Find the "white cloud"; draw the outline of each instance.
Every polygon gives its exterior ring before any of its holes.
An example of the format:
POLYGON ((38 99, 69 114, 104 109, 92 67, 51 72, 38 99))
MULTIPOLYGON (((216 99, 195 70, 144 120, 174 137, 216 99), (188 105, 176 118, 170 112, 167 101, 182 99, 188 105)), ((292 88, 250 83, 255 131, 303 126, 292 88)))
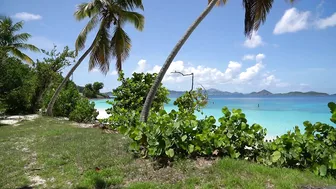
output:
POLYGON ((259 62, 260 62, 264 59, 265 59, 266 56, 263 54, 258 54, 256 57, 256 61, 259 62))
POLYGON ((144 72, 146 68, 147 64, 146 60, 142 60, 144 59, 140 60, 138 63, 138 66, 134 72, 139 73, 144 72))
MULTIPOLYGON (((190 80, 190 77, 184 77, 176 73, 171 73, 176 71, 181 72, 186 74, 190 73, 194 73, 195 78, 195 82, 198 82, 205 85, 209 84, 210 85, 222 83, 232 82, 239 74, 241 68, 241 64, 237 62, 230 61, 224 72, 216 68, 207 67, 203 66, 197 66, 195 67, 191 65, 185 65, 183 61, 177 61, 172 63, 163 79, 163 83, 178 83, 190 80)), ((157 65, 151 69, 146 72, 153 73, 158 73, 162 67, 157 65)))
POLYGON ((276 25, 273 32, 275 34, 281 34, 285 33, 296 32, 308 28, 308 19, 310 15, 310 12, 308 11, 301 12, 299 11, 295 8, 293 8, 286 10, 286 11, 280 20, 276 25))
POLYGON ((279 79, 277 79, 275 75, 271 74, 273 75, 265 74, 263 80, 262 78, 261 85, 264 86, 268 86, 283 87, 288 87, 289 85, 288 83, 284 82, 283 82, 279 79))
POLYGON ((253 66, 246 69, 246 71, 239 74, 239 79, 244 82, 245 81, 249 81, 253 79, 260 71, 264 66, 263 65, 260 61, 259 63, 257 63, 253 66))
POLYGON ((261 36, 256 33, 258 32, 253 31, 251 37, 252 38, 247 38, 244 43, 243 45, 248 48, 255 48, 264 44, 263 40, 262 42, 262 38, 261 36))
POLYGON ((243 61, 248 60, 254 60, 255 59, 255 55, 251 54, 246 54, 248 55, 244 55, 242 59, 243 61))
POLYGON ((317 20, 316 23, 316 27, 319 29, 326 29, 328 27, 332 27, 336 26, 336 13, 335 13, 329 17, 322 19, 317 20))
POLYGON ((110 75, 114 76, 118 74, 119 73, 115 70, 114 69, 111 73, 110 71, 110 75))
POLYGON ((38 20, 42 19, 42 16, 37 14, 35 14, 24 12, 19 12, 21 13, 16 13, 13 17, 17 19, 20 19, 26 21, 38 20))
POLYGON ((274 75, 271 75, 267 76, 267 77, 263 79, 263 83, 266 85, 270 85, 276 81, 276 79, 274 75))

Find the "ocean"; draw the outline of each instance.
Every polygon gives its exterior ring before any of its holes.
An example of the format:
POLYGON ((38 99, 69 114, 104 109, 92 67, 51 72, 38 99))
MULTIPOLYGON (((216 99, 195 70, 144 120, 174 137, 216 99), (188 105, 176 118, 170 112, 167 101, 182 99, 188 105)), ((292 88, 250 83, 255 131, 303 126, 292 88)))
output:
MULTIPOLYGON (((303 122, 307 120, 313 123, 318 122, 328 123, 329 124, 335 126, 330 120, 331 114, 327 104, 332 101, 336 103, 336 96, 310 97, 239 97, 235 98, 223 97, 211 97, 210 95, 208 105, 203 110, 203 115, 197 112, 197 117, 201 119, 206 116, 212 115, 217 119, 222 116, 221 110, 225 105, 230 109, 242 109, 245 114, 249 124, 257 123, 266 128, 268 137, 274 137, 283 134, 297 126, 303 129, 303 122)), ((95 106, 100 112, 100 117, 105 117, 106 113, 103 111, 110 106, 104 98, 99 100, 91 100, 95 102, 95 106)), ((176 98, 169 98, 172 100, 167 104, 165 106, 165 110, 170 111, 177 108, 172 104, 176 98)))

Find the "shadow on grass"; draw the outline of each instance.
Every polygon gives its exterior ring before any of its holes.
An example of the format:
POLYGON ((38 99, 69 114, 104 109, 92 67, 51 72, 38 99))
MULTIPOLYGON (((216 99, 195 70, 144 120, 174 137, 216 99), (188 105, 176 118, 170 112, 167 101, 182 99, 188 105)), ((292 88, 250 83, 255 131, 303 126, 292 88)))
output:
MULTIPOLYGON (((119 189, 123 188, 119 185, 113 185, 112 183, 112 185, 99 178, 97 178, 96 180, 95 178, 94 185, 94 189, 107 189, 111 188, 115 189, 119 189)), ((76 189, 89 189, 89 187, 76 187, 76 189)))
POLYGON ((29 186, 25 186, 17 188, 18 189, 33 189, 33 187, 29 186))

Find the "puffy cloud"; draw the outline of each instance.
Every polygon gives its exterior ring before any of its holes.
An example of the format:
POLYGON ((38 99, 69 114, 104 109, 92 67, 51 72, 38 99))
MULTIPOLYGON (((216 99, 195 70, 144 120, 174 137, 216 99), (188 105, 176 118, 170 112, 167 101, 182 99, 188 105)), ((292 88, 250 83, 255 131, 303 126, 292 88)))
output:
POLYGON ((142 60, 144 59, 140 60, 138 63, 138 66, 134 72, 140 73, 145 71, 147 64, 146 60, 142 60))
POLYGON ((276 79, 274 75, 271 75, 267 76, 267 77, 263 79, 263 84, 268 85, 269 85, 275 82, 276 80, 276 79))
POLYGON ((328 27, 332 27, 336 26, 336 13, 335 13, 329 17, 322 19, 317 20, 316 23, 316 27, 319 29, 326 29, 328 27))
MULTIPOLYGON (((199 82, 205 85, 207 84, 220 83, 224 83, 231 82, 235 79, 236 79, 240 71, 242 65, 238 62, 230 61, 225 70, 226 71, 222 71, 216 68, 207 67, 203 66, 197 66, 195 67, 191 65, 185 65, 183 61, 175 61, 177 62, 172 62, 164 78, 163 77, 163 82, 169 83, 182 82, 189 80, 191 78, 181 76, 180 74, 174 73, 175 71, 187 74, 190 73, 194 73, 196 83, 197 82, 199 82)), ((161 70, 161 66, 156 65, 151 69, 146 72, 153 73, 157 73, 161 70)))
POLYGON ((266 56, 263 54, 258 54, 256 57, 256 61, 259 62, 261 62, 266 56))
POLYGON ((16 13, 13 17, 17 19, 20 19, 26 21, 38 20, 42 19, 42 16, 38 15, 39 14, 35 14, 24 12, 19 12, 21 13, 16 13))
POLYGON ((251 54, 246 54, 248 55, 244 55, 242 59, 243 61, 248 60, 254 60, 255 59, 255 55, 251 54))
POLYGON ((247 38, 244 43, 243 45, 248 48, 255 48, 264 44, 263 40, 262 42, 262 38, 261 36, 256 33, 258 32, 253 31, 251 37, 252 38, 247 38))
POLYGON ((299 11, 295 8, 293 8, 286 10, 286 11, 280 20, 276 25, 273 31, 274 34, 280 34, 292 32, 296 32, 308 28, 308 19, 310 15, 310 12, 308 11, 301 12, 299 11))
POLYGON ((260 61, 259 63, 258 63, 251 67, 247 68, 245 72, 240 73, 239 77, 240 81, 244 82, 245 81, 249 81, 253 79, 260 71, 264 66, 263 65, 260 61))
MULTIPOLYGON (((225 67, 217 68, 210 67, 204 66, 195 66, 190 64, 186 64, 182 61, 176 61, 171 64, 163 79, 163 83, 172 84, 190 81, 190 77, 185 77, 180 74, 172 72, 178 71, 185 74, 194 73, 195 78, 195 83, 200 83, 205 86, 210 86, 214 87, 219 84, 246 84, 256 80, 259 76, 264 66, 262 62, 265 57, 265 54, 260 54, 251 56, 252 59, 257 60, 256 64, 247 68, 242 72, 242 64, 238 62, 234 61, 229 61, 225 67)), ((148 69, 144 72, 153 73, 157 73, 161 70, 161 66, 156 65, 148 69)))
POLYGON ((288 87, 289 85, 288 83, 284 82, 283 82, 279 79, 277 79, 275 75, 271 74, 272 75, 266 74, 265 73, 263 80, 262 78, 261 85, 264 86, 268 86, 283 87, 288 87))

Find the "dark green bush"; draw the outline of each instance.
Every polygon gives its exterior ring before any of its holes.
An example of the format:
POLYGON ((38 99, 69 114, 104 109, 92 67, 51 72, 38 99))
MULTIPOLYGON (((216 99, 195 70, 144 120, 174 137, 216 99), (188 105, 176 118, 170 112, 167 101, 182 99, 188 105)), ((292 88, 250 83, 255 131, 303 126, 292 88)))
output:
POLYGON ((334 123, 336 124, 336 104, 334 102, 330 102, 329 104, 328 102, 328 106, 330 109, 330 111, 332 115, 330 120, 334 123))
POLYGON ((32 68, 25 64, 24 64, 18 59, 11 57, 1 56, 0 69, 0 102, 3 113, 11 115, 16 114, 25 114, 32 113, 32 100, 34 93, 34 88, 36 81, 36 79, 32 68))
MULTIPOLYGON (((60 94, 55 103, 53 111, 53 115, 57 117, 69 117, 70 113, 74 110, 78 100, 83 97, 81 97, 76 86, 72 81, 68 81, 65 86, 60 93, 60 94)), ((44 108, 46 108, 51 98, 54 93, 54 91, 63 78, 60 75, 58 79, 51 88, 51 90, 47 91, 47 93, 44 98, 43 102, 44 108)))
MULTIPOLYGON (((112 101, 107 102, 112 105, 112 108, 106 110, 108 114, 112 114, 108 120, 112 128, 116 128, 122 126, 126 126, 130 124, 135 124, 127 119, 130 115, 135 116, 140 120, 140 113, 143 105, 145 101, 145 98, 150 89, 151 86, 155 79, 156 74, 133 73, 132 78, 124 78, 124 74, 121 72, 118 81, 121 81, 121 85, 112 91, 112 95, 116 97, 112 101)), ((169 94, 168 90, 164 87, 160 86, 154 100, 151 111, 153 112, 157 112, 163 108, 164 104, 169 102, 168 94, 169 94)), ((134 117, 134 122, 136 119, 134 117)))
POLYGON ((78 100, 74 110, 70 113, 69 118, 70 120, 78 122, 84 122, 86 123, 95 121, 97 116, 98 116, 98 113, 95 108, 95 104, 94 102, 90 102, 88 99, 82 98, 78 100))

